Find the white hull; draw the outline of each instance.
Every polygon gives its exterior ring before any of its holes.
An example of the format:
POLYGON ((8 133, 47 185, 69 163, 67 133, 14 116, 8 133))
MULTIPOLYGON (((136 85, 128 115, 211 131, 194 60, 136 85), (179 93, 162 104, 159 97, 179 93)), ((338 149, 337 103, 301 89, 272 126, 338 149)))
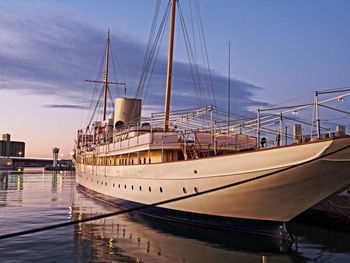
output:
POLYGON ((340 189, 350 183, 350 137, 309 143, 222 156, 205 158, 194 160, 152 164, 117 166, 95 166, 76 163, 77 183, 87 188, 106 195, 129 201, 145 204, 149 204, 189 194, 195 193, 195 187, 200 192, 220 187, 224 187, 223 189, 183 200, 163 205, 162 207, 185 212, 227 217, 259 220, 288 221, 340 189), (246 180, 253 179, 263 175, 267 175, 252 181, 229 187, 225 187, 246 180))

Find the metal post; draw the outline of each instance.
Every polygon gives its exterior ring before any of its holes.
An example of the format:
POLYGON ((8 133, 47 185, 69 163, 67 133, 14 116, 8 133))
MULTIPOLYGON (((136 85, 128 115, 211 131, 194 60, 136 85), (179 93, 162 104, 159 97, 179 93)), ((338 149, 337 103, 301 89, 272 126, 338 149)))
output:
POLYGON ((260 147, 260 109, 258 109, 257 112, 257 136, 256 134, 257 140, 257 149, 261 148, 260 147))
POLYGON ((319 115, 318 100, 318 92, 316 91, 315 97, 316 113, 317 129, 317 137, 319 140, 321 136, 320 131, 320 122, 319 115))
POLYGON ((287 129, 288 129, 286 125, 285 128, 285 145, 288 145, 287 138, 288 140, 287 135, 287 129))
POLYGON ((282 142, 283 138, 282 135, 283 137, 283 122, 282 113, 280 113, 280 122, 279 120, 280 128, 280 132, 279 130, 280 138, 280 145, 283 145, 283 140, 282 142))

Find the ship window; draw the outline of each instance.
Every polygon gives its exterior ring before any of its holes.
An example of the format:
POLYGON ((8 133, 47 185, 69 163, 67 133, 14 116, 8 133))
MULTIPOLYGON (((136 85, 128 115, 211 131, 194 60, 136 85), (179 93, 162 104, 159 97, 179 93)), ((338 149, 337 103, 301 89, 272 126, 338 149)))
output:
POLYGON ((125 184, 124 186, 125 190, 127 186, 125 184))
POLYGON ((151 192, 151 187, 149 185, 149 192, 151 192))
POLYGON ((124 125, 124 122, 122 121, 117 121, 115 124, 115 128, 119 128, 120 126, 124 125))
POLYGON ((107 186, 107 182, 105 182, 105 186, 107 186))
POLYGON ((97 179, 97 185, 99 181, 97 179))
POLYGON ((113 187, 115 187, 115 183, 113 183, 113 187))
POLYGON ((183 191, 186 195, 187 191, 185 187, 184 188, 183 186, 183 191))
POLYGON ((101 181, 101 185, 103 185, 103 181, 101 181))
POLYGON ((142 187, 140 186, 139 185, 139 190, 142 191, 142 187))
POLYGON ((197 187, 194 187, 194 190, 197 194, 199 191, 197 187))
POLYGON ((118 188, 120 188, 120 184, 118 184, 118 188))
POLYGON ((197 174, 198 173, 197 170, 194 170, 194 173, 197 174))
POLYGON ((134 188, 133 184, 131 187, 132 191, 134 188))
POLYGON ((160 187, 160 191, 162 194, 163 190, 162 187, 160 187))

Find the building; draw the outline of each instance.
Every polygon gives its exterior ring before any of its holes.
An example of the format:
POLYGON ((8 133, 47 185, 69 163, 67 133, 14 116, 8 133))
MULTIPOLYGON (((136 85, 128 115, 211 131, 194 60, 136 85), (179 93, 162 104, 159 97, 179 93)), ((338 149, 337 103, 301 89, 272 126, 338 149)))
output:
POLYGON ((24 157, 25 155, 25 144, 24 142, 12 141, 10 139, 10 134, 3 134, 2 139, 1 141, 0 139, 0 156, 4 156, 9 157, 9 156, 14 157, 24 157))

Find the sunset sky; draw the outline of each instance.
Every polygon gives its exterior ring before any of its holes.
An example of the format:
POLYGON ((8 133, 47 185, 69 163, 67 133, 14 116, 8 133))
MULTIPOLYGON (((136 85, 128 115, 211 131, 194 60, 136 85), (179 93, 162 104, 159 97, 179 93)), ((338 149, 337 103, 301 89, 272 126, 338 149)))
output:
MULTIPOLYGON (((67 0, 34 1, 1 0, 0 5, 0 133, 11 133, 12 139, 26 142, 26 155, 34 157, 50 157, 52 147, 61 147, 62 158, 69 158, 77 129, 84 127, 89 116, 86 108, 89 104, 94 86, 84 83, 84 79, 95 79, 99 70, 108 28, 111 32, 112 54, 117 65, 116 71, 112 71, 113 80, 127 82, 128 96, 133 96, 139 80, 156 1, 146 0, 71 1, 67 0)), ((199 0, 217 102, 220 107, 225 108, 227 104, 227 95, 228 42, 231 41, 231 99, 232 111, 243 111, 269 105, 318 90, 346 87, 350 85, 350 1, 300 0, 291 1, 269 0, 264 1, 258 0, 199 0)), ((177 19, 176 30, 174 77, 172 107, 192 107, 193 92, 187 66, 188 62, 179 21, 177 19)), ((155 81, 151 83, 149 94, 144 105, 144 114, 153 111, 162 111, 163 107, 167 52, 168 29, 166 29, 158 58, 155 81)), ((185 15, 189 13, 189 0, 179 0, 185 15)), ((163 0, 161 14, 167 2, 163 0)))

